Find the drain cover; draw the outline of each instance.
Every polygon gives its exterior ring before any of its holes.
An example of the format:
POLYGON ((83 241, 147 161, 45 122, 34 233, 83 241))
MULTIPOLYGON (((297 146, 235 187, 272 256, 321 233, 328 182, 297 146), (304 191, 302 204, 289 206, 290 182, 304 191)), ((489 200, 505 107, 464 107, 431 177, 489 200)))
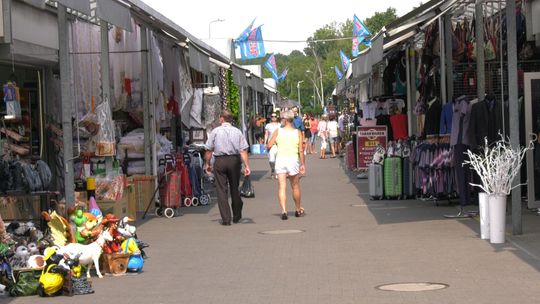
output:
POLYGON ((274 235, 291 234, 301 233, 306 232, 303 230, 290 229, 288 230, 273 230, 258 232, 261 234, 270 235, 274 235))
POLYGON ((444 289, 449 287, 449 285, 441 283, 417 282, 413 283, 396 283, 381 285, 376 287, 376 289, 387 291, 408 292, 412 292, 431 291, 444 289))

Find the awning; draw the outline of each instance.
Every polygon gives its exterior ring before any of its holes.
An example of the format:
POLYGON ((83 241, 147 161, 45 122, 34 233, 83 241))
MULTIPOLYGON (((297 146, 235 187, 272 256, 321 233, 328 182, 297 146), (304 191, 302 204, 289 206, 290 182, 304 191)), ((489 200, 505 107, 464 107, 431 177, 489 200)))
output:
POLYGON ((384 51, 388 50, 406 41, 415 37, 422 30, 451 10, 462 0, 447 0, 443 1, 437 0, 432 0, 395 21, 386 27, 387 35, 384 40, 384 51))
MULTIPOLYGON (((101 19, 111 24, 118 26, 127 31, 130 32, 132 31, 131 24, 131 17, 130 8, 123 5, 113 0, 97 0, 96 15, 101 19)), ((77 2, 85 2, 80 0, 77 2)))
POLYGON ((91 14, 90 2, 88 0, 84 1, 78 0, 57 0, 57 2, 71 9, 75 10, 88 16, 92 15, 91 14))
POLYGON ((249 79, 249 86, 255 90, 256 91, 262 93, 264 93, 264 83, 263 79, 259 78, 252 74, 250 78, 249 79))
POLYGON ((189 53, 189 63, 192 68, 204 74, 208 75, 210 74, 209 63, 209 55, 205 53, 201 50, 195 45, 194 44, 190 44, 188 49, 189 53))
POLYGON ((240 68, 235 65, 232 66, 233 78, 234 82, 239 86, 247 86, 248 84, 246 74, 246 70, 240 68))

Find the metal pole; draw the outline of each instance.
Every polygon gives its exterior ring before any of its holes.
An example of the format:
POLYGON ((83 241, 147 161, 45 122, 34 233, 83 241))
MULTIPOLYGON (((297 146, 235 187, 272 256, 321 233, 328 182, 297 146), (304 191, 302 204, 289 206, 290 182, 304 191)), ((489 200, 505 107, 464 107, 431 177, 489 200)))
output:
POLYGON ((477 96, 479 100, 483 100, 485 95, 485 66, 484 43, 484 27, 483 4, 484 0, 476 0, 475 8, 476 22, 475 20, 476 36, 476 50, 477 78, 477 96))
MULTIPOLYGON (((518 98, 517 61, 517 42, 516 35, 515 0, 506 0, 506 16, 510 16, 506 18, 507 24, 507 43, 508 65, 508 77, 509 113, 510 139, 513 150, 520 148, 519 139, 519 127, 520 123, 519 116, 518 98)), ((522 234, 521 188, 516 186, 520 183, 520 175, 519 173, 511 185, 515 187, 512 193, 512 220, 513 234, 516 235, 522 234)))
POLYGON ((410 58, 410 46, 407 46, 406 51, 406 72, 407 94, 407 108, 408 130, 408 134, 412 136, 412 91, 414 88, 412 81, 411 83, 411 78, 410 71, 411 73, 410 58))
MULTIPOLYGON (((324 108, 324 101, 325 103, 324 95, 323 78, 322 71, 320 75, 321 91, 321 107, 324 108)), ((319 69, 320 71, 320 66, 319 69)))
MULTIPOLYGON (((109 52, 108 29, 108 24, 105 20, 100 20, 100 32, 101 36, 100 53, 100 71, 102 95, 102 103, 106 100, 110 100, 110 75, 109 52)), ((105 165, 107 173, 112 172, 113 157, 105 157, 105 165)))
POLYGON ((443 18, 439 16, 438 20, 439 26, 439 33, 440 55, 440 93, 442 104, 445 104, 447 100, 446 89, 446 70, 445 57, 446 59, 445 52, 445 42, 444 44, 445 38, 445 28, 443 18))
MULTIPOLYGON (((412 88, 411 86, 411 104, 410 109, 411 131, 410 135, 412 135, 416 134, 417 130, 417 124, 416 115, 413 115, 413 105, 416 101, 416 76, 417 78, 416 69, 416 51, 413 49, 410 54, 410 68, 411 76, 410 74, 412 88)), ((370 83, 371 81, 371 76, 370 78, 370 83)))
POLYGON ((451 102, 454 98, 453 93, 454 95, 453 78, 453 67, 452 44, 452 39, 453 35, 452 28, 452 15, 445 15, 444 20, 445 30, 444 32, 445 38, 446 70, 446 81, 447 87, 446 92, 447 98, 447 102, 451 102))
POLYGON ((248 137, 246 132, 247 130, 245 118, 245 105, 244 90, 244 86, 241 86, 241 122, 242 132, 246 138, 248 137))
POLYGON ((140 27, 141 45, 141 50, 143 51, 141 54, 141 84, 143 108, 144 129, 145 173, 147 175, 151 175, 152 173, 151 143, 151 127, 148 125, 152 123, 151 122, 149 108, 150 98, 149 94, 150 90, 149 73, 148 31, 146 27, 142 23, 140 27))
POLYGON ((58 3, 58 28, 59 50, 59 60, 61 80, 62 126, 63 133, 64 135, 62 139, 63 143, 64 182, 64 196, 67 209, 74 206, 74 179, 73 156, 72 120, 72 101, 74 101, 72 87, 71 62, 69 54, 69 44, 68 25, 66 7, 58 3))

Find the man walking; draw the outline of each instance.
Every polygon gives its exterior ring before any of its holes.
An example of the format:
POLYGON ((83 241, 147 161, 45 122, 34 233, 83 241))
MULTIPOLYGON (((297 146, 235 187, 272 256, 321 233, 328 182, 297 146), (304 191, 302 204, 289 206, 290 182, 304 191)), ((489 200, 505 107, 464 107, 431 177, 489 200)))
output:
POLYGON ((249 146, 242 132, 237 128, 232 126, 233 117, 231 112, 227 110, 223 110, 220 116, 220 126, 212 130, 205 145, 206 149, 204 170, 208 173, 214 171, 216 186, 218 205, 222 219, 221 224, 225 226, 231 225, 231 209, 228 203, 228 195, 227 185, 228 183, 231 196, 232 214, 232 222, 238 223, 242 217, 242 211, 243 203, 240 195, 239 188, 242 161, 244 165, 244 176, 250 176, 250 170, 247 150, 249 146), (214 167, 212 169, 210 161, 213 154, 215 158, 214 167))
POLYGON ((295 128, 301 131, 302 131, 302 135, 305 130, 304 124, 301 117, 299 115, 299 111, 298 107, 294 106, 292 109, 293 113, 294 113, 293 126, 295 128))

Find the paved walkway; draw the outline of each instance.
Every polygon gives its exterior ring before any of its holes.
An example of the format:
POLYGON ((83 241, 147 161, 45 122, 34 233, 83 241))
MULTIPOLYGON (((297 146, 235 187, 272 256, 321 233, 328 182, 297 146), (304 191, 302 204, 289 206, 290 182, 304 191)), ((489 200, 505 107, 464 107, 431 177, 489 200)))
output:
POLYGON ((538 240, 538 233, 527 234, 503 245, 494 246, 478 238, 478 223, 475 219, 451 220, 442 218, 443 214, 456 212, 455 207, 417 201, 367 201, 367 180, 359 180, 343 171, 340 159, 321 160, 314 156, 308 156, 307 176, 302 179, 303 199, 307 216, 299 219, 294 217, 292 199, 289 203, 291 216, 287 222, 280 219, 276 196, 276 182, 269 178, 266 159, 258 155, 251 159, 256 198, 245 200, 244 221, 226 228, 218 224, 219 214, 217 206, 182 208, 184 215, 175 219, 151 218, 139 227, 138 235, 150 245, 144 274, 136 276, 93 278, 96 294, 73 298, 41 299, 34 297, 11 299, 12 303, 153 303, 376 303, 539 303, 540 261, 535 257, 537 250, 528 246, 527 238, 538 240), (450 285, 447 289, 423 292, 393 292, 376 290, 376 286, 394 282, 437 282, 450 285), (259 232, 280 229, 298 229, 306 231, 298 234, 264 235, 259 232))

